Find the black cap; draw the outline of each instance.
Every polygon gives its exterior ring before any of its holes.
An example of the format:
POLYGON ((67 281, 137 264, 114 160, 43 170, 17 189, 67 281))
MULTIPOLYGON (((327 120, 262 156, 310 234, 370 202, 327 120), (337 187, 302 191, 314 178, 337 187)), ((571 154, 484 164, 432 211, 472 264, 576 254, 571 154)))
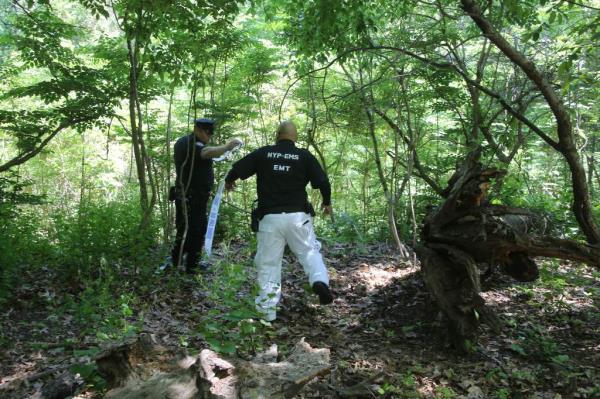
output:
POLYGON ((194 120, 194 125, 199 128, 206 129, 208 130, 210 134, 213 134, 214 130, 215 121, 211 119, 205 118, 198 118, 194 120))

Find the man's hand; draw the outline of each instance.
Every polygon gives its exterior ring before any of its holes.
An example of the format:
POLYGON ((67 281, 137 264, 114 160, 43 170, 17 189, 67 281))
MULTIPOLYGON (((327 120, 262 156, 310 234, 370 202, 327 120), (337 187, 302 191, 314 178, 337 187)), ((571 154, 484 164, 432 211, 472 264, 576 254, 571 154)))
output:
POLYGON ((332 205, 326 205, 322 204, 321 207, 321 211, 322 209, 323 214, 327 215, 331 215, 333 212, 332 205))
POLYGON ((243 141, 237 138, 234 138, 227 142, 226 146, 228 151, 232 150, 238 146, 242 145, 243 143, 243 141))
POLYGON ((225 188, 227 191, 231 191, 235 188, 236 184, 235 181, 229 182, 226 181, 225 184, 225 188))

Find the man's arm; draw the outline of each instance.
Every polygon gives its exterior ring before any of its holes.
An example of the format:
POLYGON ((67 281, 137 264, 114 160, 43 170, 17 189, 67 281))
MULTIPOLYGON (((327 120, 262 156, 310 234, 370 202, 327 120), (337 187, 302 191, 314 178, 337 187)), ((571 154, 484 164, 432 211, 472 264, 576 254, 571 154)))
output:
POLYGON ((256 173, 256 162, 258 154, 257 149, 239 160, 233 164, 231 169, 228 173, 225 179, 225 187, 228 191, 233 189, 235 186, 235 180, 240 179, 245 180, 256 173))
POLYGON ((235 187, 235 182, 239 177, 236 171, 232 168, 228 173, 226 176, 225 181, 225 189, 228 191, 232 191, 235 187))
POLYGON ((328 179, 325 180, 325 181, 320 184, 319 189, 323 198, 323 201, 321 207, 323 213, 327 215, 332 214, 333 210, 332 211, 331 198, 331 186, 328 179))
POLYGON ((332 214, 331 197, 331 186, 328 178, 321 166, 313 155, 309 153, 308 163, 308 167, 309 179, 313 188, 320 190, 323 200, 321 207, 323 212, 326 214, 332 214))
POLYGON ((242 143, 240 139, 234 138, 225 144, 218 146, 207 146, 203 147, 200 153, 201 159, 209 159, 216 158, 222 155, 227 151, 231 150, 242 143))

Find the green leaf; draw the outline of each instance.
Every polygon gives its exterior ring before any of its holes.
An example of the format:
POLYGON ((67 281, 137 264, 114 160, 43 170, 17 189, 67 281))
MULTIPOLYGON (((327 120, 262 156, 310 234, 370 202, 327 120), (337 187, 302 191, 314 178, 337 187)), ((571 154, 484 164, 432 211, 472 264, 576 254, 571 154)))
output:
POLYGON ((100 352, 100 348, 96 347, 89 347, 91 348, 83 349, 77 349, 73 350, 73 355, 78 357, 87 356, 93 356, 100 352))
POLYGON ((95 363, 87 363, 85 364, 77 364, 70 367, 70 369, 73 373, 77 373, 81 375, 81 377, 85 380, 89 380, 93 374, 94 375, 97 371, 97 367, 95 363))
POLYGON ((102 341, 106 341, 110 339, 110 338, 106 333, 102 332, 98 332, 96 335, 97 338, 102 341))
POLYGON ((531 37, 534 41, 538 41, 541 31, 541 27, 532 32, 531 37))
POLYGON ((234 343, 229 341, 221 342, 223 341, 212 339, 208 339, 207 342, 211 347, 214 351, 221 353, 234 353, 236 349, 236 347, 234 343))
POLYGON ((519 345, 514 343, 510 345, 510 349, 519 354, 523 356, 525 356, 527 355, 524 349, 519 345))
POLYGON ((252 334, 256 332, 256 328, 253 324, 249 323, 242 323, 240 327, 242 333, 246 335, 248 335, 252 334))
POLYGON ((230 354, 235 353, 236 349, 236 345, 233 342, 227 341, 228 342, 224 342, 221 347, 221 352, 224 353, 230 354))
POLYGON ((565 365, 569 360, 569 356, 567 355, 558 355, 551 358, 552 362, 561 365, 565 365))

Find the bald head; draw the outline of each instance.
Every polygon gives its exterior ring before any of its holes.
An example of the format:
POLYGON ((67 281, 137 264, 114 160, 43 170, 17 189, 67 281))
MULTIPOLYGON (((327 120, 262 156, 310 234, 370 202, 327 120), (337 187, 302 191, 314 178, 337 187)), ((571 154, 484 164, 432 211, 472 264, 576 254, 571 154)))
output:
POLYGON ((277 130, 276 135, 276 141, 287 139, 296 142, 297 140, 297 130, 295 125, 292 121, 286 120, 280 123, 277 130))

